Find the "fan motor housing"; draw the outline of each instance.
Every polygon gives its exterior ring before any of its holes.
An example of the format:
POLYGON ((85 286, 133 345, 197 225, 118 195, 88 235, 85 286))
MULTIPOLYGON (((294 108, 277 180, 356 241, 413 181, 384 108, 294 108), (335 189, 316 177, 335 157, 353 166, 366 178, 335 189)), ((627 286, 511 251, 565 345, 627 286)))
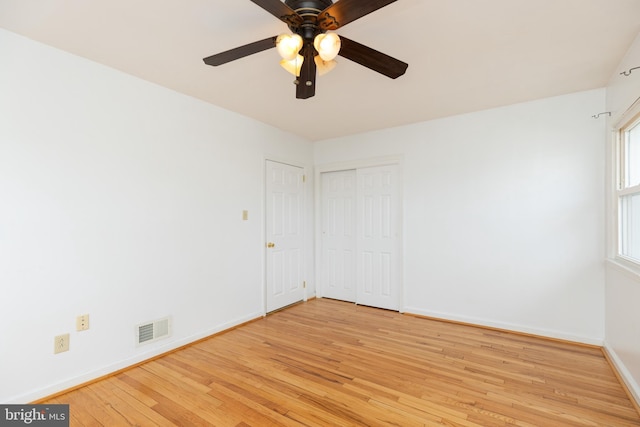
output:
POLYGON ((332 0, 285 0, 285 4, 294 10, 303 20, 302 24, 296 27, 289 25, 290 29, 301 36, 306 40, 312 40, 315 36, 323 31, 319 31, 317 18, 320 12, 333 4, 332 0))
POLYGON ((315 15, 333 4, 332 0, 286 0, 285 4, 290 7, 301 15, 309 10, 309 14, 310 13, 315 10, 316 11, 315 15))

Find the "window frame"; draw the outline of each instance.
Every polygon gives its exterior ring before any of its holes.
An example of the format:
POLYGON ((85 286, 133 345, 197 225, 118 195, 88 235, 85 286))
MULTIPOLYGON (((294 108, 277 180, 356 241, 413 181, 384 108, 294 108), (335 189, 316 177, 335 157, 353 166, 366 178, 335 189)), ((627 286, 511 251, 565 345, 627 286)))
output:
POLYGON ((640 132, 640 112, 619 127, 616 133, 616 142, 615 165, 616 169, 615 192, 615 230, 616 242, 615 255, 616 259, 629 263, 636 268, 640 268, 640 259, 631 257, 623 253, 623 248, 625 240, 622 217, 624 213, 622 209, 623 198, 630 196, 640 196, 640 183, 633 186, 627 186, 626 182, 628 175, 629 165, 627 161, 627 135, 630 130, 637 128, 640 132))

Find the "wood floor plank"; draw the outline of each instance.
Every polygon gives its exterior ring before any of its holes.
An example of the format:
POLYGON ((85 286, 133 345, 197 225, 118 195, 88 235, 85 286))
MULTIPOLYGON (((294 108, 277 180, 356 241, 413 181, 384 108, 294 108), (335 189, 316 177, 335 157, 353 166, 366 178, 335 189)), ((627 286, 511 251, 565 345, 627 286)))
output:
POLYGON ((145 426, 147 425, 162 426, 172 426, 171 422, 153 411, 148 411, 148 406, 124 392, 119 388, 117 379, 112 378, 108 380, 93 384, 89 386, 95 391, 97 397, 108 404, 114 411, 121 415, 123 420, 127 420, 125 425, 145 426))
POLYGON ((640 416, 599 348, 424 318, 327 299, 316 299, 283 310, 90 385, 56 397, 51 403, 70 403, 71 426, 107 426, 148 425, 261 427, 266 426, 462 426, 466 427, 537 426, 640 426, 640 416))

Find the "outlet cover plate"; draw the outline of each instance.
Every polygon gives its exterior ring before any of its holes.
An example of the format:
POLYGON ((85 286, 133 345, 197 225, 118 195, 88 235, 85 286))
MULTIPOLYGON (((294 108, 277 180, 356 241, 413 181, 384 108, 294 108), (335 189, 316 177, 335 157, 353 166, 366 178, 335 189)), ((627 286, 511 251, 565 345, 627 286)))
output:
POLYGON ((76 321, 76 329, 77 331, 81 331, 88 330, 89 328, 89 314, 83 314, 85 315, 81 315, 77 316, 76 321))
POLYGON ((65 334, 59 335, 54 338, 54 354, 69 351, 69 333, 65 334))

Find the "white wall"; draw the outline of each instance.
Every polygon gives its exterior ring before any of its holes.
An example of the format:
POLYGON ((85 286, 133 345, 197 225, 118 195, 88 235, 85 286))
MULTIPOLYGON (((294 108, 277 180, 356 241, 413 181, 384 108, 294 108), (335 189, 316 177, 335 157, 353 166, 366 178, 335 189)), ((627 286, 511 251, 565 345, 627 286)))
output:
POLYGON ((608 150, 607 197, 607 222, 609 259, 606 266, 606 329, 605 348, 610 355, 637 402, 640 402, 640 312, 637 307, 640 300, 640 269, 615 258, 616 252, 615 197, 613 189, 615 188, 614 145, 616 129, 622 126, 640 112, 640 69, 634 71, 628 76, 621 76, 621 72, 640 66, 640 34, 635 41, 613 75, 607 87, 606 111, 612 112, 608 122, 608 135, 607 146, 608 150))
MULTIPOLYGON (((270 127, 85 60, 0 30, 0 118, 0 284, 2 309, 0 313, 0 403, 27 402, 93 378, 257 316, 263 313, 263 164, 266 157, 311 167, 313 158, 316 165, 396 155, 403 156, 404 228, 404 307, 406 311, 596 344, 605 338, 604 198, 604 120, 592 120, 591 115, 607 110, 621 111, 640 95, 639 75, 622 83, 615 79, 607 90, 607 106, 601 89, 318 143, 312 149, 310 143, 270 127), (170 339, 141 347, 134 346, 134 325, 168 315, 173 316, 174 332, 170 339), (71 333, 71 351, 53 356, 53 335, 71 333), (91 330, 75 333, 75 315, 86 313, 91 315, 91 330), (243 209, 249 210, 249 221, 240 220, 243 209)), ((607 267, 606 346, 634 386, 640 378, 639 317, 635 310, 640 278, 610 263, 607 267)), ((312 225, 312 182, 307 181, 309 230, 312 225)), ((637 67, 640 44, 636 41, 627 62, 637 67)), ((309 249, 307 282, 313 295, 312 253, 309 249)))
MULTIPOLYGON (((91 62, 0 30, 0 257, 0 362, 0 403, 21 403, 32 401, 263 314, 263 256, 264 252, 263 199, 264 160, 268 157, 301 165, 311 172, 312 150, 309 142, 257 122, 91 62), (166 316, 173 316, 173 337, 147 346, 135 347, 134 325, 166 316), (53 355, 53 336, 70 332, 71 351, 53 355), (75 333, 75 316, 89 313, 91 329, 75 333), (242 210, 249 210, 249 221, 242 221, 242 210)), ((312 227, 312 182, 308 181, 308 227, 312 227)), ((309 269, 313 257, 309 238, 309 269)))
POLYGON ((404 310, 409 312, 602 345, 604 334, 604 129, 604 120, 594 120, 591 116, 602 111, 605 103, 605 90, 595 90, 359 135, 314 143, 315 164, 319 165, 392 155, 403 155, 404 239, 404 310))

